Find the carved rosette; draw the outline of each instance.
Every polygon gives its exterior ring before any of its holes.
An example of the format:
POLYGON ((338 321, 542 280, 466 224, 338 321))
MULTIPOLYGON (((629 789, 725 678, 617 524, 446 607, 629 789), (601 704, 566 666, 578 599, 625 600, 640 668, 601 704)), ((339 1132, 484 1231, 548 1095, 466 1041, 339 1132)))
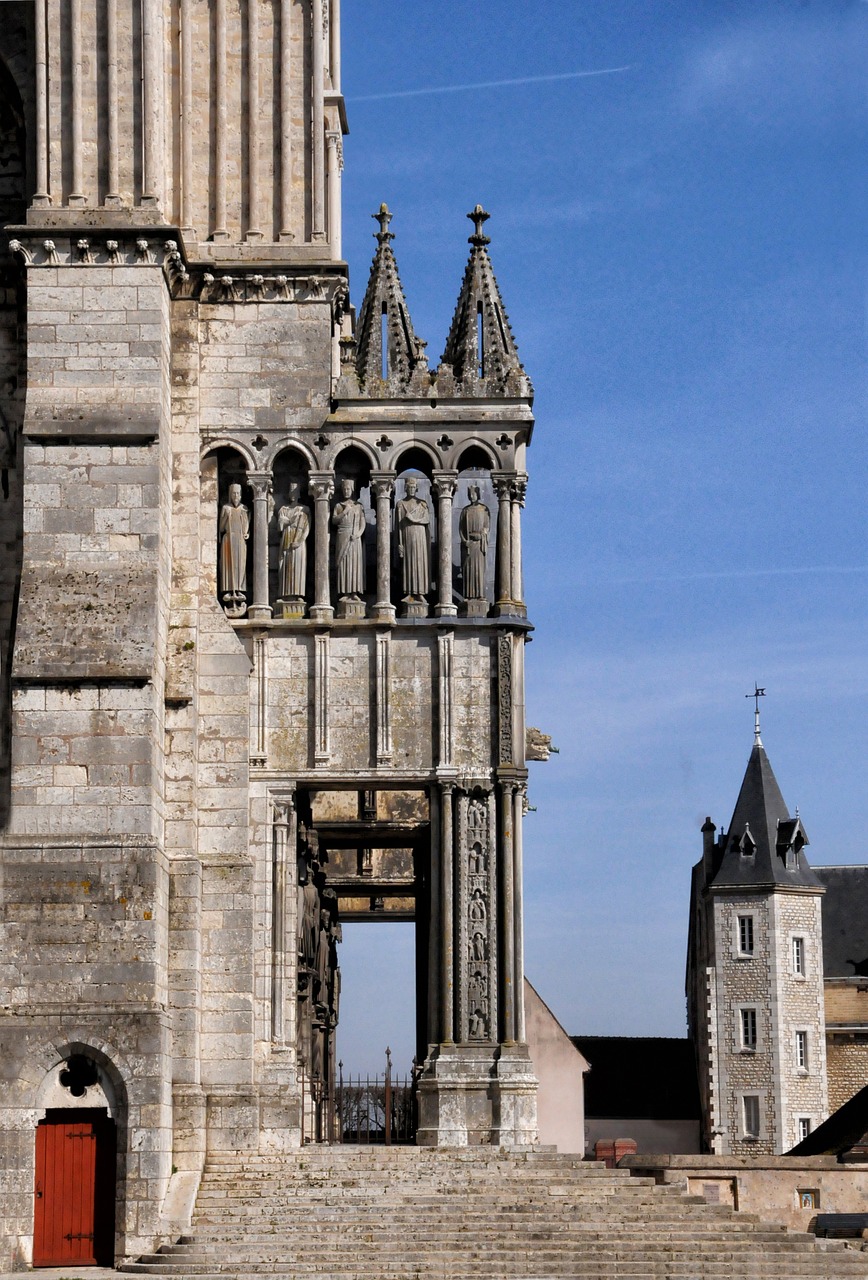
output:
POLYGON ((496 925, 495 837, 496 825, 493 793, 476 791, 470 796, 461 793, 458 798, 459 946, 460 971, 458 1020, 462 1042, 492 1041, 497 1039, 496 925))

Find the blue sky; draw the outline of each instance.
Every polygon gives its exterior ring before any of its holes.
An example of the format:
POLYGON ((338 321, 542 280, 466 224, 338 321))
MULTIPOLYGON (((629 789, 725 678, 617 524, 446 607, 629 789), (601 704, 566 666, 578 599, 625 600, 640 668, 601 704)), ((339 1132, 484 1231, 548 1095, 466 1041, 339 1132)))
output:
MULTIPOLYGON (((345 144, 344 244, 358 305, 374 247, 372 213, 384 199, 393 211, 394 245, 416 330, 428 343, 432 365, 442 352, 467 254, 465 213, 479 200, 490 212, 491 254, 522 357, 538 393, 525 530, 525 577, 534 637, 528 652, 528 721, 552 734, 561 754, 531 769, 531 813, 525 822, 527 974, 571 1033, 684 1035, 683 975, 689 881, 705 814, 728 825, 752 739, 752 682, 764 684, 763 739, 789 807, 800 806, 816 863, 868 862, 866 596, 866 259, 868 255, 868 5, 862 0, 565 0, 395 3, 391 0, 343 0, 344 83, 351 133, 345 144)), ((380 1040, 412 1054, 411 994, 393 976, 412 967, 409 928, 394 934, 347 929, 341 1053, 354 1066, 378 1065, 380 1040), (391 991, 381 1025, 363 1030, 362 975, 378 972, 391 991)))

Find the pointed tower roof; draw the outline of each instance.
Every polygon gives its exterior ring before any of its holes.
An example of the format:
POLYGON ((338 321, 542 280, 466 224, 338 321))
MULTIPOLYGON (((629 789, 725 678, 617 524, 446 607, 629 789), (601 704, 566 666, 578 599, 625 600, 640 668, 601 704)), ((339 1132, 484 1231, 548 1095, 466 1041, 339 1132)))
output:
POLYGON ((474 234, 469 237, 471 249, 443 358, 443 364, 451 366, 456 382, 465 393, 532 395, 532 388, 521 363, 487 249, 490 239, 481 230, 490 215, 478 204, 467 216, 474 224, 474 234))
POLYGON ((378 245, 372 264, 367 288, 360 310, 356 333, 355 369, 366 395, 393 395, 405 390, 427 372, 427 360, 424 350, 426 344, 415 335, 391 245, 394 235, 388 229, 392 216, 386 205, 382 204, 378 213, 372 215, 379 224, 379 230, 375 235, 378 245), (386 351, 382 350, 385 329, 386 351))
POLYGON ((738 887, 779 886, 821 889, 820 881, 809 866, 804 850, 808 840, 799 817, 790 816, 757 729, 753 746, 725 842, 720 866, 712 882, 715 887, 738 887))

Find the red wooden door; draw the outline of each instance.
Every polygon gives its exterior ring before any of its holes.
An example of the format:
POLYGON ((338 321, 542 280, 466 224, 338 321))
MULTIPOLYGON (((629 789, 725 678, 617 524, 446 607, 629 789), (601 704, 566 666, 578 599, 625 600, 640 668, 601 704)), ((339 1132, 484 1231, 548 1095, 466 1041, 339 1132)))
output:
POLYGON ((114 1169, 114 1122, 103 1113, 84 1110, 61 1110, 47 1115, 37 1126, 33 1265, 37 1267, 67 1265, 113 1265, 113 1252, 115 1182, 114 1169))

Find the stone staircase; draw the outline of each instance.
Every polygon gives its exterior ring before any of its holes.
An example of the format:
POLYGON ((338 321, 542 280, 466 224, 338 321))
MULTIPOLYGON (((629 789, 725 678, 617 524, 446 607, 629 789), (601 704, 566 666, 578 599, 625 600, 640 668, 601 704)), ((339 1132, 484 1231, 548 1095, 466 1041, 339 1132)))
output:
POLYGON ((190 1234, 139 1261, 122 1264, 121 1271, 185 1280, 223 1280, 253 1276, 339 1278, 343 1280, 495 1280, 530 1278, 741 1280, 868 1277, 868 1254, 836 1242, 823 1242, 681 1193, 679 1188, 551 1152, 505 1152, 490 1148, 455 1150, 316 1147, 285 1155, 230 1154, 210 1157, 203 1176, 190 1234))

